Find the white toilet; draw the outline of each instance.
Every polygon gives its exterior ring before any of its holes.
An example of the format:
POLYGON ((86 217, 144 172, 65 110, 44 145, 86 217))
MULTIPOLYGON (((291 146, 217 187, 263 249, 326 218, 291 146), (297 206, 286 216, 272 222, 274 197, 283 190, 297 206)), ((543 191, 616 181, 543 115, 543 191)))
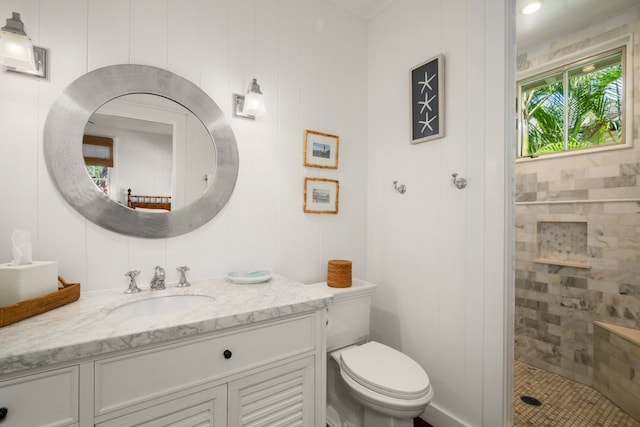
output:
POLYGON ((428 376, 419 364, 408 356, 392 348, 374 341, 368 341, 371 299, 377 285, 354 279, 350 288, 332 288, 323 283, 314 284, 309 286, 323 287, 334 295, 334 303, 328 308, 327 341, 327 424, 331 427, 413 427, 413 418, 423 412, 433 397, 433 393, 428 376))

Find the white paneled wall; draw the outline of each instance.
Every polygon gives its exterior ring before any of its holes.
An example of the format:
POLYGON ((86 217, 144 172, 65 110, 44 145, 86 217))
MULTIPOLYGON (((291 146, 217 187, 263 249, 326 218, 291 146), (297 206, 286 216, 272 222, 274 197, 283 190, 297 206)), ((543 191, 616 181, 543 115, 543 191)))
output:
POLYGON ((510 229, 504 194, 510 194, 508 142, 505 105, 512 105, 511 47, 505 44, 510 0, 398 0, 368 23, 323 0, 0 0, 0 19, 15 10, 21 12, 34 43, 51 49, 51 77, 49 83, 0 73, 0 262, 10 260, 9 236, 16 227, 32 232, 36 259, 60 261, 60 273, 68 280, 81 282, 85 291, 125 286, 125 270, 142 269, 141 283, 148 283, 155 265, 165 266, 171 280, 177 280, 176 265, 190 265, 191 280, 212 277, 237 269, 267 268, 305 283, 324 280, 329 258, 353 259, 355 275, 379 283, 372 320, 373 337, 400 349, 416 359, 428 371, 435 389, 435 400, 424 416, 436 426, 504 426, 509 393, 503 389, 508 350, 505 346, 505 229, 510 229), (50 105, 70 82, 90 70, 117 63, 142 63, 166 68, 195 82, 219 104, 237 136, 241 169, 233 196, 216 218, 194 232, 169 239, 148 240, 114 234, 87 221, 66 204, 51 183, 42 155, 42 128, 50 105), (446 56, 446 138, 413 146, 409 144, 408 69, 440 52, 446 56), (340 135, 340 162, 338 171, 302 167, 303 134, 306 128, 340 135), (340 212, 337 216, 302 213, 304 176, 340 179, 340 212), (254 122, 231 118, 231 94, 244 92, 252 76, 258 78, 266 98, 268 113, 254 122), (456 171, 470 181, 464 192, 451 186, 450 174, 456 171), (408 185, 405 196, 393 191, 392 181, 408 185))
POLYGON ((397 0, 369 24, 368 217, 368 279, 381 285, 375 294, 372 321, 373 337, 400 349, 414 358, 428 371, 436 396, 423 417, 437 427, 458 426, 501 426, 505 422, 509 395, 502 387, 507 363, 505 344, 505 229, 511 208, 504 203, 510 159, 507 146, 512 134, 506 131, 505 99, 512 95, 513 71, 507 72, 507 1, 499 0, 397 0), (410 68, 440 53, 445 56, 446 137, 411 146, 408 92, 410 68), (455 172, 468 179, 468 188, 460 191, 452 185, 450 175, 455 172), (394 179, 407 186, 407 194, 401 195, 392 189, 394 179))
POLYGON ((322 281, 326 276, 326 262, 333 258, 353 259, 355 275, 363 277, 366 271, 366 102, 367 98, 366 23, 331 3, 315 0, 54 0, 0 0, 0 17, 5 18, 13 11, 21 12, 26 28, 34 43, 50 49, 51 75, 49 82, 0 73, 0 198, 2 202, 0 230, 0 263, 11 260, 9 238, 13 229, 20 228, 32 232, 35 259, 60 261, 60 273, 68 280, 81 282, 85 291, 127 286, 124 274, 129 269, 142 269, 141 283, 147 283, 156 264, 167 268, 169 280, 177 280, 176 266, 187 264, 193 280, 223 275, 232 270, 266 268, 305 282, 322 281), (166 239, 140 239, 114 234, 87 221, 66 204, 51 183, 42 154, 42 129, 49 107, 69 83, 90 70, 117 63, 137 63, 164 67, 195 82, 219 104, 236 134, 240 155, 240 171, 236 188, 228 205, 210 223, 187 235, 166 239), (302 167, 303 130, 308 128, 341 135, 340 167, 336 172, 302 167), (341 184, 340 212, 337 216, 303 214, 303 180, 306 175, 339 179, 341 184), (268 113, 254 122, 230 117, 232 93, 244 93, 251 77, 257 77, 266 98, 268 113))

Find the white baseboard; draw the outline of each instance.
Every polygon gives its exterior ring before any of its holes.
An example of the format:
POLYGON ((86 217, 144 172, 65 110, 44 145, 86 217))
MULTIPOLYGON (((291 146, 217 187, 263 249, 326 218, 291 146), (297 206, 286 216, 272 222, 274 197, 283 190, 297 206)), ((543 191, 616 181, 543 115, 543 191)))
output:
POLYGON ((449 413, 438 407, 438 405, 432 402, 427 407, 424 412, 419 416, 430 424, 435 427, 469 427, 468 425, 459 420, 449 413))

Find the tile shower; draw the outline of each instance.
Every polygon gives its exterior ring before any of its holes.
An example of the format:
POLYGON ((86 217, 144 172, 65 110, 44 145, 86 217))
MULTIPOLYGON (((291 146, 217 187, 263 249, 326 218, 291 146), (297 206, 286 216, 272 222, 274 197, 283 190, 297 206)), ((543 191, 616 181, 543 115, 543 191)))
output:
MULTIPOLYGON (((519 160, 516 165, 515 250, 515 358, 519 361, 592 387, 615 362, 610 349, 603 352, 603 334, 594 329, 594 321, 640 330, 640 79, 640 4, 608 19, 518 53, 518 73, 526 73, 578 52, 628 37, 632 38, 631 70, 634 75, 632 128, 627 136, 629 148, 548 158, 519 160), (599 355, 594 355, 594 341, 599 349, 599 355)), ((619 375, 628 379, 628 387, 640 392, 640 375, 631 373, 618 365, 619 375)), ((627 355, 621 355, 619 360, 631 358, 627 355)))
MULTIPOLYGON (((516 166, 516 261, 515 356, 518 360, 589 386, 594 386, 594 320, 640 330, 640 194, 640 163, 629 163, 591 168, 550 169, 543 163, 528 162, 516 166), (601 189, 609 189, 609 200, 603 200, 601 189), (604 173, 617 173, 616 176, 593 177, 604 173), (558 181, 549 180, 557 175, 558 181)), ((631 380, 631 384, 640 390, 640 374, 631 380)))

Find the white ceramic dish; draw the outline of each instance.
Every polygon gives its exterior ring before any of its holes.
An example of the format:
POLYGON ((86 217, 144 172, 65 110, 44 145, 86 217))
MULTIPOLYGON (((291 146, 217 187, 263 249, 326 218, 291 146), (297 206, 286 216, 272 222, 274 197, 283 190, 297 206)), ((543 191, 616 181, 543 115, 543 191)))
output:
POLYGON ((227 278, 234 283, 239 284, 256 284, 266 282, 272 278, 271 272, 267 270, 258 270, 256 271, 232 272, 227 275, 227 278))

